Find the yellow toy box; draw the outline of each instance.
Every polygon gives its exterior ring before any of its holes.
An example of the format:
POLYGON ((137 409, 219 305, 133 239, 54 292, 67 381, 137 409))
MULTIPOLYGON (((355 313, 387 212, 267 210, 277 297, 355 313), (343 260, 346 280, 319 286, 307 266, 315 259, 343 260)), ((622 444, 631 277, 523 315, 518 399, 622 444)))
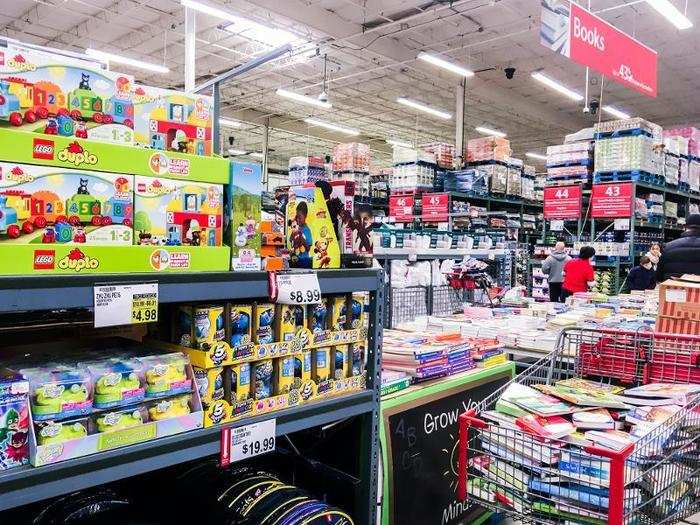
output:
POLYGON ((275 360, 275 395, 285 394, 290 392, 294 388, 295 380, 295 362, 293 356, 288 356, 284 357, 281 357, 275 360))
POLYGON ((224 308, 221 306, 181 306, 179 309, 179 317, 178 321, 179 329, 179 333, 176 342, 183 346, 203 350, 208 350, 212 348, 217 341, 223 341, 225 338, 225 331, 224 308))
POLYGON ((331 378, 331 361, 330 357, 331 351, 331 347, 323 347, 312 350, 312 379, 318 383, 322 381, 325 381, 331 378))
POLYGON ((219 367, 210 369, 204 369, 193 367, 193 371, 196 385, 200 395, 202 403, 205 408, 209 406, 215 401, 224 399, 224 387, 223 368, 219 367))
POLYGON ((331 303, 330 329, 336 331, 345 330, 347 325, 347 297, 343 295, 344 296, 338 296, 332 297, 330 301, 331 303))
POLYGON ((275 341, 281 342, 292 340, 297 334, 300 328, 303 328, 305 324, 305 307, 302 305, 293 305, 279 304, 277 308, 275 323, 275 341))
POLYGON ((265 344, 275 342, 273 327, 275 318, 275 305, 268 303, 256 303, 253 308, 253 315, 252 336, 254 344, 265 344))
POLYGON ((252 334, 251 327, 253 311, 252 305, 230 305, 230 345, 233 349, 238 346, 250 344, 252 341, 252 334))
POLYGON ((329 322, 328 323, 329 317, 328 302, 324 297, 319 304, 308 304, 307 322, 307 326, 312 333, 321 332, 327 330, 329 322))
POLYGON ((228 393, 228 400, 233 406, 237 402, 244 401, 250 398, 251 390, 251 363, 243 363, 228 367, 228 371, 226 389, 228 393))
POLYGON ((286 214, 287 226, 287 246, 290 252, 290 266, 301 268, 340 268, 340 251, 334 227, 321 189, 313 187, 309 188, 295 188, 289 190, 286 214))
POLYGON ((351 364, 348 345, 339 345, 334 347, 334 367, 333 378, 337 380, 346 378, 350 376, 351 364))
POLYGON ((301 354, 293 355, 294 363, 294 387, 298 389, 303 384, 310 380, 312 376, 312 350, 305 350, 301 354))

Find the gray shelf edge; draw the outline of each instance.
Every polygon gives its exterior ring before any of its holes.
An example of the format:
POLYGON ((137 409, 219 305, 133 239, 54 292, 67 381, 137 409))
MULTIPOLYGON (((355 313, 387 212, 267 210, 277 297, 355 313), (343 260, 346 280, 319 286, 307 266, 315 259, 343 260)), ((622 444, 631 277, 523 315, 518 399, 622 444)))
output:
MULTIPOLYGON (((69 275, 17 277, 0 277, 0 312, 86 308, 93 307, 93 287, 97 284, 159 282, 159 303, 203 301, 219 301, 268 297, 268 272, 205 272, 195 274, 134 274, 73 276, 69 275)), ((377 269, 340 269, 317 271, 322 293, 327 294, 378 290, 379 277, 377 269)))
MULTIPOLYGON (((0 511, 6 510, 76 491, 219 453, 221 427, 211 427, 175 435, 38 468, 29 466, 0 473, 0 511)), ((277 418, 277 435, 280 436, 375 411, 376 407, 376 393, 370 389, 352 394, 311 403, 297 407, 236 422, 225 426, 232 428, 270 419, 277 418)))

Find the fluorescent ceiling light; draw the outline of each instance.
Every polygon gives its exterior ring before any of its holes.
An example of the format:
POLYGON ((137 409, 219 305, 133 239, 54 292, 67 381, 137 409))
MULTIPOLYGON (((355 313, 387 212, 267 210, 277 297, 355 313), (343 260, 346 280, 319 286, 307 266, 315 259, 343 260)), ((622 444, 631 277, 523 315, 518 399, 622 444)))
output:
POLYGON ((474 72, 470 70, 448 61, 435 55, 423 52, 419 53, 417 58, 424 61, 432 64, 464 77, 469 77, 474 76, 474 72))
POLYGON ((181 5, 184 7, 189 8, 214 17, 233 22, 236 22, 238 17, 226 11, 206 3, 193 0, 181 0, 181 5))
POLYGON ((236 149, 232 148, 229 148, 228 151, 229 155, 233 156, 237 156, 244 155, 247 153, 245 150, 236 149))
POLYGON ((677 29, 682 30, 687 29, 693 26, 693 24, 683 13, 668 0, 646 0, 648 4, 656 10, 660 14, 669 20, 677 29))
POLYGON ((602 106, 602 110, 611 115, 618 118, 623 120, 631 118, 631 116, 630 115, 611 106, 602 106))
POLYGON ((143 61, 119 55, 90 48, 86 48, 85 54, 91 57, 107 62, 115 62, 146 70, 165 74, 170 72, 169 68, 164 66, 143 61))
POLYGON ((483 134, 496 137, 503 138, 507 136, 507 134, 503 132, 489 128, 480 126, 475 128, 476 131, 483 134))
POLYGON ((219 124, 222 126, 236 128, 240 128, 242 123, 226 118, 221 117, 223 118, 219 118, 219 124))
POLYGON ((351 135, 358 135, 360 134, 359 130, 348 128, 312 118, 307 118, 303 120, 308 124, 325 128, 334 131, 351 135))
POLYGON ((552 79, 540 72, 534 72, 530 75, 535 79, 554 90, 576 101, 582 101, 584 97, 578 93, 564 86, 556 81, 552 79))
POLYGON ((527 157, 539 160, 547 160, 547 156, 537 153, 531 152, 527 152, 526 155, 527 157))
POLYGON ((397 102, 403 105, 407 106, 443 119, 448 120, 452 118, 452 116, 450 113, 435 109, 421 103, 402 97, 397 98, 397 102))
POLYGON ((251 152, 249 155, 252 157, 256 158, 263 159, 264 157, 263 153, 259 152, 251 152))
POLYGON ((408 148, 413 148, 412 144, 408 142, 404 142, 399 140, 387 139, 386 142, 390 145, 397 147, 408 148))
POLYGON ((319 107, 323 108, 328 109, 332 108, 332 104, 328 102, 324 102, 312 97, 282 89, 277 89, 276 94, 279 96, 290 99, 300 102, 310 104, 319 107))

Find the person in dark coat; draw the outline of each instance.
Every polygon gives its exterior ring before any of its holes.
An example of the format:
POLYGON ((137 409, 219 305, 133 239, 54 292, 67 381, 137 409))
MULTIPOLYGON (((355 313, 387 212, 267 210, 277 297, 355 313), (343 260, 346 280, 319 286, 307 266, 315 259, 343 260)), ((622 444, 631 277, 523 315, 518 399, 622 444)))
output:
POLYGON ((657 267, 657 281, 660 283, 672 277, 679 277, 685 274, 693 274, 700 275, 700 214, 693 214, 688 217, 686 223, 686 229, 679 239, 674 240, 666 244, 664 250, 657 267))
POLYGON ((639 265, 632 268, 629 273, 627 279, 627 283, 630 291, 643 290, 651 290, 655 288, 656 284, 656 274, 653 268, 652 262, 647 256, 642 256, 639 265))

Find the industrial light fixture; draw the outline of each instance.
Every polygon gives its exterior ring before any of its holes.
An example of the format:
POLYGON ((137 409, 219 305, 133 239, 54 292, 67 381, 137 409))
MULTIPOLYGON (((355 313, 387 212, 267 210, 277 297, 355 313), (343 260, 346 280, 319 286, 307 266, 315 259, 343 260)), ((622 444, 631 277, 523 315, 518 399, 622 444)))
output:
POLYGON ((479 127, 475 127, 475 130, 480 133, 491 136, 500 137, 498 138, 503 138, 507 136, 507 134, 501 131, 496 130, 489 128, 481 126, 477 126, 479 127))
POLYGON ((413 146, 411 143, 398 140, 391 139, 387 139, 386 142, 390 145, 397 147, 408 148, 412 148, 413 146))
POLYGON ((452 118, 452 116, 450 113, 435 109, 428 106, 419 102, 408 99, 404 97, 399 97, 396 101, 401 104, 412 108, 432 115, 442 119, 448 120, 452 118))
POLYGON ((334 131, 351 135, 358 135, 360 134, 359 130, 354 129, 341 126, 330 123, 313 118, 307 118, 303 120, 308 124, 325 128, 334 131))
POLYGON ((628 114, 611 106, 602 106, 602 110, 611 115, 619 119, 628 119, 632 116, 628 114))
POLYGON ((244 150, 230 148, 227 150, 230 156, 238 156, 245 155, 247 152, 244 150))
POLYGON ((84 53, 91 57, 107 62, 115 62, 146 70, 152 71, 158 73, 166 74, 171 71, 168 67, 139 60, 111 53, 98 50, 91 48, 87 48, 84 53))
POLYGON ((540 160, 546 161, 548 156, 533 152, 527 152, 526 155, 527 157, 535 159, 540 160))
POLYGON ((584 97, 578 93, 570 89, 563 85, 540 72, 532 72, 531 77, 540 82, 550 88, 564 95, 573 100, 578 101, 582 101, 584 97))
POLYGON ((469 77, 474 76, 474 72, 468 69, 448 61, 435 55, 423 52, 418 54, 417 58, 424 61, 449 71, 464 77, 469 77))
POLYGON ((672 4, 670 0, 646 0, 648 4, 660 14, 670 21, 677 29, 682 30, 687 29, 693 26, 693 22, 688 19, 686 15, 681 12, 677 7, 672 4))
POLYGON ((260 152, 251 152, 249 155, 252 157, 262 159, 264 158, 264 154, 260 152))
POLYGON ((241 123, 227 118, 219 118, 219 124, 222 126, 234 128, 239 128, 241 127, 241 123))
POLYGON ((216 7, 210 4, 194 0, 181 0, 180 4, 184 7, 189 8, 214 17, 233 22, 236 22, 238 17, 226 11, 216 7))
POLYGON ((332 104, 318 99, 301 94, 290 91, 281 88, 276 90, 276 94, 281 97, 312 105, 326 109, 332 108, 332 104))

